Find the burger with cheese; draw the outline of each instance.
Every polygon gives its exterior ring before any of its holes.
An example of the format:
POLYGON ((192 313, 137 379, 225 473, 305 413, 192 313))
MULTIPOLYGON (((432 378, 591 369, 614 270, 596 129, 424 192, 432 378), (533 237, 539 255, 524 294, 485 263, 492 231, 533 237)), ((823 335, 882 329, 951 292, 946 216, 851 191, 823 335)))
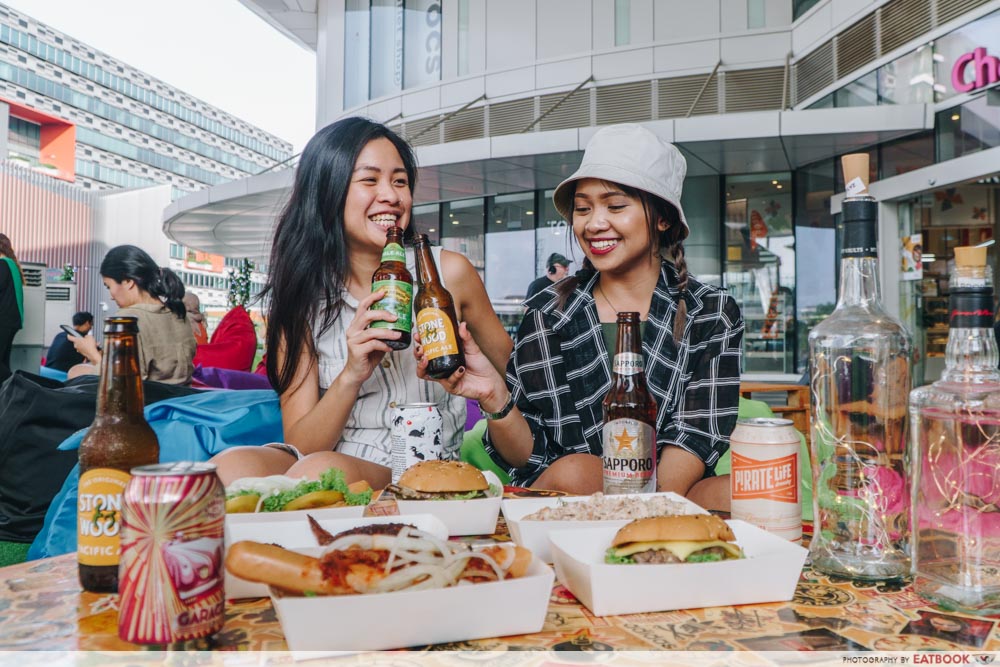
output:
POLYGON ((605 562, 613 564, 654 564, 710 562, 743 558, 742 550, 735 544, 735 537, 730 527, 719 517, 712 515, 682 515, 653 517, 634 520, 618 531, 605 555, 605 562))
POLYGON ((474 466, 465 462, 432 460, 419 462, 403 472, 397 483, 387 487, 398 499, 413 500, 466 500, 486 497, 490 495, 490 485, 482 473, 474 466))

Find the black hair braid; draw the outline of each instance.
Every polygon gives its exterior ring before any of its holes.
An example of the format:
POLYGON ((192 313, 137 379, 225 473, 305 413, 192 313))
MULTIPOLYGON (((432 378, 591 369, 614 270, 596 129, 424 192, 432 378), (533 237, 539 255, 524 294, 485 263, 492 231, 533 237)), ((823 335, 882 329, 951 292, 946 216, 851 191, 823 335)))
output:
POLYGON ((559 308, 563 309, 570 296, 580 284, 588 281, 597 272, 588 258, 584 258, 580 269, 572 276, 558 283, 556 289, 559 299, 559 308))
POLYGON ((678 240, 670 249, 672 256, 673 262, 678 274, 678 289, 680 293, 674 320, 673 335, 675 343, 679 344, 682 339, 687 316, 687 306, 685 296, 687 292, 689 275, 685 257, 685 252, 682 241, 678 240))

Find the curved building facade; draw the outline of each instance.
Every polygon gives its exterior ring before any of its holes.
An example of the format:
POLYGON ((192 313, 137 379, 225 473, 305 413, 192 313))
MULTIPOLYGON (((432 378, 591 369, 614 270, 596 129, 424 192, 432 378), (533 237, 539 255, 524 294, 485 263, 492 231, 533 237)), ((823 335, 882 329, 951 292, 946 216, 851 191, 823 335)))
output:
MULTIPOLYGON (((276 0, 242 0, 274 27, 317 52, 319 127, 347 115, 366 115, 391 125, 416 146, 420 167, 414 223, 437 243, 466 255, 480 271, 495 307, 511 329, 519 318, 521 297, 552 251, 579 262, 582 255, 550 202, 551 189, 576 168, 589 137, 602 125, 636 121, 678 145, 689 161, 683 203, 693 231, 686 245, 689 268, 704 281, 726 286, 740 302, 746 319, 745 372, 763 379, 790 379, 806 369, 808 329, 832 309, 837 293, 837 218, 843 186, 839 156, 864 150, 872 156, 872 191, 881 201, 880 246, 886 304, 916 332, 919 378, 936 378, 948 326, 940 314, 951 247, 995 236, 998 204, 996 174, 1000 167, 1000 0, 703 0, 320 0, 298 3, 298 11, 276 0)), ((251 178, 175 202, 165 213, 165 231, 185 244, 231 255, 265 254, 275 211, 287 193, 291 171, 251 178)))

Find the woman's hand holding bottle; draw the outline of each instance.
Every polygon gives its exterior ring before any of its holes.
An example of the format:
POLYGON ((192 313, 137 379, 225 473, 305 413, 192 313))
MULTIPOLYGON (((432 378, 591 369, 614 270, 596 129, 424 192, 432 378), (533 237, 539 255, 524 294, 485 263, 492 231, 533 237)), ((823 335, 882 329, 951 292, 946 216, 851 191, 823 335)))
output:
POLYGON ((420 343, 418 331, 414 330, 414 352, 417 362, 417 375, 422 379, 438 382, 447 391, 452 394, 479 401, 483 409, 500 409, 507 400, 508 392, 505 380, 492 364, 476 343, 465 322, 460 322, 458 333, 463 345, 466 364, 447 377, 439 380, 433 380, 425 374, 428 362, 423 353, 423 347, 420 343))
POLYGON ((385 341, 398 339, 401 335, 399 331, 382 328, 371 328, 371 323, 377 321, 396 321, 396 315, 383 310, 369 310, 370 306, 386 295, 384 290, 377 290, 359 301, 356 314, 345 332, 348 351, 345 367, 341 372, 341 378, 353 386, 360 387, 372 374, 377 366, 391 349, 385 341))

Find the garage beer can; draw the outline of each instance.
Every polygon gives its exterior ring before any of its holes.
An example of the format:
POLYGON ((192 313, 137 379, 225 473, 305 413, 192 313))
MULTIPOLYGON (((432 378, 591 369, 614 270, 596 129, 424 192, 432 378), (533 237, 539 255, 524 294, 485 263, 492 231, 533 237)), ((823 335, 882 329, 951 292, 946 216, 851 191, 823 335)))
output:
POLYGON ((395 406, 393 415, 391 433, 391 460, 392 482, 396 483, 405 470, 419 462, 427 460, 437 460, 443 458, 442 416, 435 403, 409 403, 395 406))
POLYGON ((119 638, 138 644, 172 644, 211 635, 222 629, 224 621, 223 567, 225 502, 224 490, 213 465, 205 463, 180 462, 142 466, 131 469, 131 478, 123 494, 123 522, 121 532, 119 638))
POLYGON ((774 418, 739 419, 731 437, 732 464, 731 477, 732 504, 731 513, 733 518, 745 521, 794 542, 801 541, 801 503, 799 469, 800 438, 791 420, 774 418))

